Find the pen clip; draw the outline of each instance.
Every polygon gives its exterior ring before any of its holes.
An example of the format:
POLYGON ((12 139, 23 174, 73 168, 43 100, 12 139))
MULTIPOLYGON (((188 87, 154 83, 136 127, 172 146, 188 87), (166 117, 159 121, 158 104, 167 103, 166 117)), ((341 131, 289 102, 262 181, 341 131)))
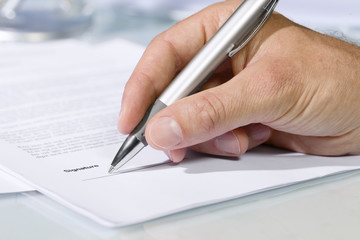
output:
POLYGON ((264 8, 264 9, 266 12, 264 16, 258 24, 254 29, 244 40, 245 41, 240 42, 238 46, 237 47, 234 43, 232 47, 233 49, 228 53, 228 57, 232 57, 242 49, 252 38, 259 30, 262 26, 267 20, 270 16, 275 8, 278 2, 278 0, 273 0, 265 7, 264 8))

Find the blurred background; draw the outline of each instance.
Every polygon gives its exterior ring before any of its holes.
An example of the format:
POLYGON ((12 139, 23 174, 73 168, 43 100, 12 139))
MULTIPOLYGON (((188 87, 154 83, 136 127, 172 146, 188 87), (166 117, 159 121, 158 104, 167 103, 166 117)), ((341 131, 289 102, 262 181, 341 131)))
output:
MULTIPOLYGON (((111 37, 120 36, 146 45, 154 35, 164 30, 172 25, 211 4, 217 2, 216 0, 185 0, 179 1, 163 0, 36 0, 0 0, 0 41, 40 41, 71 37, 84 37, 88 40, 97 41, 111 37)), ((360 10, 360 1, 356 0, 330 1, 322 0, 284 0, 279 2, 276 10, 296 22, 318 31, 327 33, 337 36, 351 38, 356 41, 359 37, 360 10)))

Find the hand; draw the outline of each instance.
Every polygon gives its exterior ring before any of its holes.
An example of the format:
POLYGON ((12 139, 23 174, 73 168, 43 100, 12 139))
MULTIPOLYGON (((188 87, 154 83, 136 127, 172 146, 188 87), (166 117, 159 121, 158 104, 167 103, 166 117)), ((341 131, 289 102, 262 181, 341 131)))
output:
MULTIPOLYGON (((271 17, 245 48, 223 65, 207 83, 200 92, 180 100, 158 113, 148 124, 145 135, 148 143, 154 148, 166 151, 174 162, 182 161, 188 147, 198 151, 217 155, 238 156, 250 149, 263 143, 300 152, 319 155, 333 155, 360 154, 360 48, 334 38, 314 32, 290 21, 279 14, 274 13, 271 17)), ((149 45, 129 80, 124 93, 118 127, 123 134, 129 134, 140 120, 148 107, 165 88, 174 77, 194 56, 239 5, 241 1, 234 0, 219 3, 211 6, 183 21, 156 37, 149 45)))

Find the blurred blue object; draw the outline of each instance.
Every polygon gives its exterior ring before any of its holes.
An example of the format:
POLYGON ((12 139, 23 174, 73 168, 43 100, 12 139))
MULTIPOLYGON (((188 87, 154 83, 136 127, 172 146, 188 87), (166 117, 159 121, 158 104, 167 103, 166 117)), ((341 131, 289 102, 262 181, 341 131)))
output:
POLYGON ((93 13, 90 5, 85 0, 0 0, 0 41, 41 41, 68 37, 76 35, 83 32, 91 26, 93 13))

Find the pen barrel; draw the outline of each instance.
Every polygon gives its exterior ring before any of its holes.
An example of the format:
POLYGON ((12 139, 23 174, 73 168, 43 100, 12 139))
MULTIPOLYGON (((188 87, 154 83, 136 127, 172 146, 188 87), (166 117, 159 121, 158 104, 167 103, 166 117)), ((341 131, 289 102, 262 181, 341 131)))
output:
POLYGON ((264 17, 268 12, 267 6, 275 0, 245 0, 224 24, 214 36, 210 39, 193 59, 189 63, 176 77, 162 94, 159 98, 164 104, 169 105, 180 99, 197 92, 201 87, 211 76, 216 70, 228 57, 229 52, 243 43, 264 18, 264 17))

